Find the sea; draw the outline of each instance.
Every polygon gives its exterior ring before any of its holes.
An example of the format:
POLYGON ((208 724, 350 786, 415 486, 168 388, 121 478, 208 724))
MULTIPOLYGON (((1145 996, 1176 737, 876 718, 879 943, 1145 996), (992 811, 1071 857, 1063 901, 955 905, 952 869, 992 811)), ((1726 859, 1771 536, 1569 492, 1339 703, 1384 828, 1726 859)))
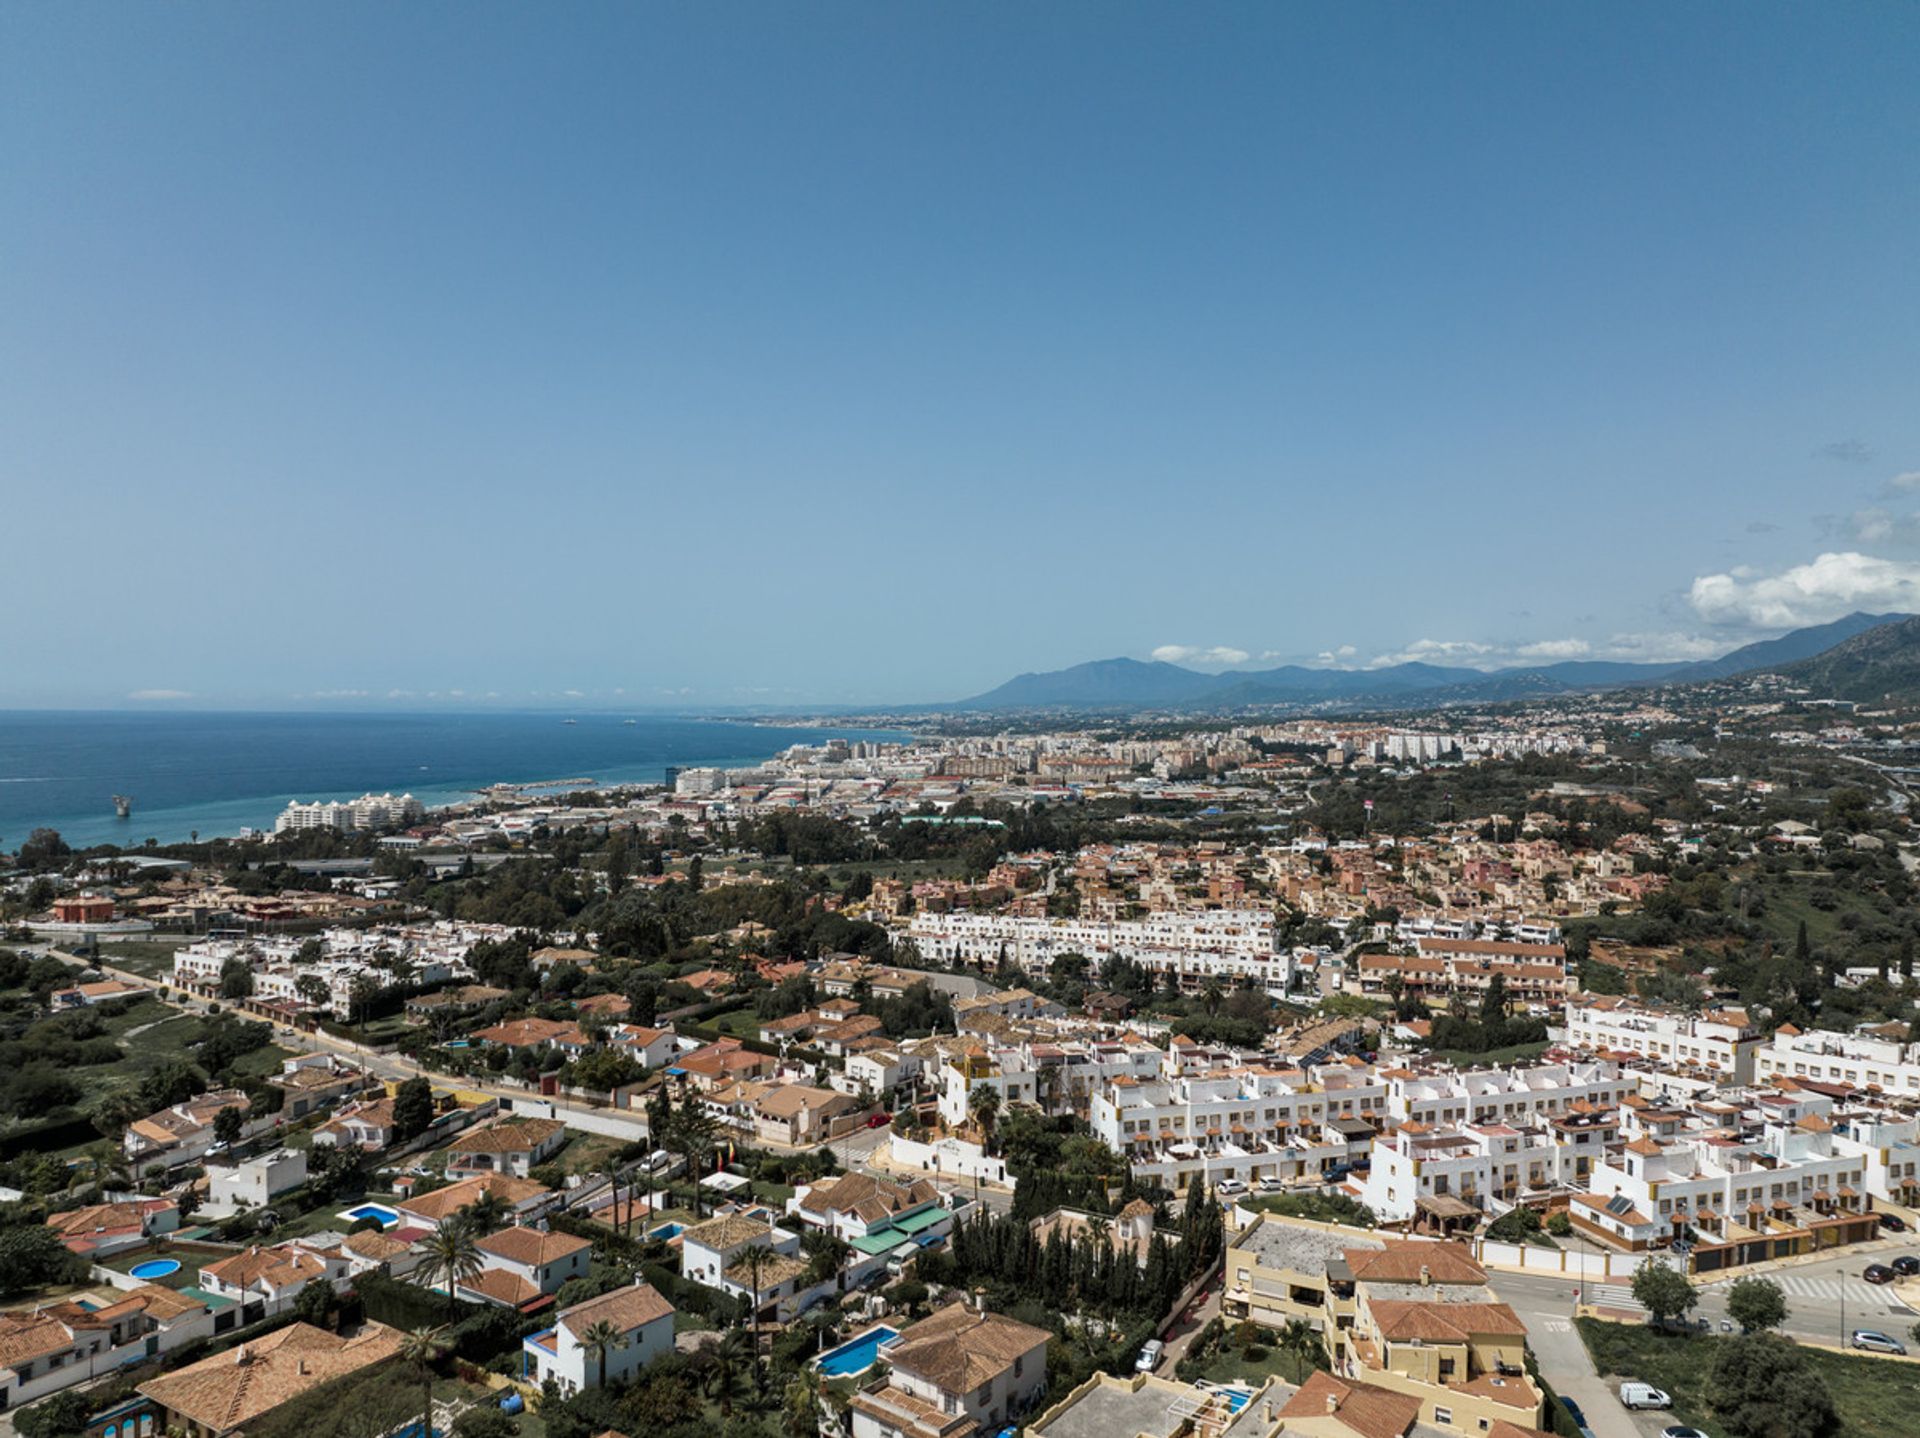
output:
POLYGON ((75 848, 103 844, 127 846, 234 835, 244 828, 267 829, 289 802, 355 798, 366 792, 409 792, 430 807, 460 801, 488 785, 587 779, 596 786, 660 782, 667 767, 741 767, 760 762, 795 744, 820 744, 833 737, 897 742, 910 736, 892 731, 782 726, 707 718, 538 713, 365 714, 0 711, 0 851, 12 851, 36 828, 54 828, 75 848), (131 817, 118 819, 111 800, 117 794, 133 798, 131 817))

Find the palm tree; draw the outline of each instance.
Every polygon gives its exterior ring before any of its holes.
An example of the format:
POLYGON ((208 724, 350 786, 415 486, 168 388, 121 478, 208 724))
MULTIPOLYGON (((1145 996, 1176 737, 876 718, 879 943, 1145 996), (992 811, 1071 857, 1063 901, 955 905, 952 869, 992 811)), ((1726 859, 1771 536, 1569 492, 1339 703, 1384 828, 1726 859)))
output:
POLYGON ((695 1218, 702 1216, 702 1193, 700 1182, 708 1158, 714 1153, 717 1146, 717 1127, 712 1114, 689 1101, 673 1111, 670 1122, 668 1147, 676 1151, 686 1160, 689 1176, 693 1184, 695 1218))
POLYGON ((434 1432, 432 1389, 434 1364, 447 1347, 445 1327, 412 1329, 403 1336, 399 1353, 404 1362, 415 1368, 423 1381, 424 1401, 421 1435, 425 1438, 434 1432))
POLYGON ((464 1221, 449 1221, 441 1225, 423 1243, 425 1256, 421 1265, 429 1281, 442 1280, 446 1283, 449 1318, 456 1312, 456 1286, 476 1276, 481 1271, 482 1261, 472 1231, 464 1221))
POLYGON ((460 1220, 476 1237, 489 1235, 505 1226, 511 1215, 507 1203, 489 1187, 460 1212, 460 1220))
POLYGON ((749 1246, 741 1262, 749 1269, 752 1302, 749 1321, 751 1330, 754 1379, 756 1395, 762 1394, 764 1389, 759 1340, 759 1327, 761 1303, 761 1275, 766 1264, 774 1256, 771 1249, 756 1245, 749 1246))
POLYGON ((617 1327, 603 1318, 595 1322, 577 1336, 584 1355, 597 1361, 597 1387, 604 1388, 606 1384, 606 1368, 608 1352, 628 1347, 628 1339, 617 1327))
POLYGON ((1305 1381, 1305 1365, 1320 1345, 1320 1335, 1310 1324, 1300 1319, 1292 1319, 1281 1332, 1279 1346, 1294 1357, 1297 1384, 1305 1381))
POLYGON ((741 1329, 728 1329, 717 1343, 711 1346, 714 1362, 709 1385, 719 1402, 721 1417, 732 1417, 732 1401, 745 1355, 746 1335, 741 1329))
POLYGON ((974 1084, 969 1097, 969 1107, 971 1115, 980 1129, 983 1137, 983 1149, 990 1140, 1001 1104, 1001 1098, 997 1089, 985 1082, 974 1084))
POLYGON ((789 1438, 818 1438, 822 1382, 817 1370, 810 1367, 803 1369, 787 1383, 782 1414, 782 1425, 789 1438))

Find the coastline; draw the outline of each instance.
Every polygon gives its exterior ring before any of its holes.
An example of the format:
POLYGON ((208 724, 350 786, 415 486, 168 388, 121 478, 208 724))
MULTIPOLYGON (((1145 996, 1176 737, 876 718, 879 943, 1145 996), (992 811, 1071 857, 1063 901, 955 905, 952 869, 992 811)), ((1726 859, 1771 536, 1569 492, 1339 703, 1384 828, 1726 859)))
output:
POLYGON ((904 731, 769 724, 732 719, 642 719, 629 726, 618 716, 592 716, 579 726, 563 726, 558 716, 287 716, 279 715, 61 716, 12 712, 0 732, 0 845, 18 844, 34 827, 53 827, 76 849, 110 844, 125 849, 237 835, 242 828, 267 829, 289 802, 350 800, 368 792, 410 792, 432 812, 472 803, 488 789, 551 786, 553 796, 580 787, 610 788, 661 784, 667 767, 751 768, 794 744, 820 745, 836 738, 896 743, 914 737, 904 731), (131 794, 134 812, 125 820, 113 816, 109 795, 131 794), (166 796, 143 805, 143 792, 166 796), (555 775, 592 781, 570 784, 555 775))

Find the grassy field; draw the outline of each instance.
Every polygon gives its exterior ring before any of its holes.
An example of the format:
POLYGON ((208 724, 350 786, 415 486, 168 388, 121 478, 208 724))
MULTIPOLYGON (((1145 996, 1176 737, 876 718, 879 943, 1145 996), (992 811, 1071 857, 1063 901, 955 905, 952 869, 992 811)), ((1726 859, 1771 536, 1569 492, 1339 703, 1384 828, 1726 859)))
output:
POLYGON ((1267 1347, 1264 1356, 1258 1359, 1249 1358, 1243 1350, 1229 1342, 1209 1356, 1200 1375, 1201 1379, 1218 1382, 1246 1382, 1257 1386, 1274 1376, 1289 1384, 1299 1384, 1315 1370, 1311 1361, 1282 1351, 1277 1347, 1267 1347))
POLYGON ((166 981, 172 978, 175 950, 194 941, 189 935, 174 939, 158 939, 130 941, 101 946, 101 958, 103 962, 154 980, 166 981))
POLYGON ((1459 1067, 1479 1067, 1504 1066, 1528 1062, 1538 1057, 1549 1046, 1547 1040, 1476 1053, 1464 1050, 1438 1050, 1429 1052, 1431 1057, 1459 1067))
MULTIPOLYGON (((1610 1382, 1630 1378, 1651 1384, 1673 1395, 1672 1421, 1695 1426, 1715 1438, 1724 1438, 1724 1430, 1715 1423, 1705 1397, 1718 1345, 1730 1341, 1717 1335, 1664 1333, 1642 1324, 1617 1324, 1582 1318, 1577 1324, 1598 1369, 1610 1382)), ((1920 1366, 1874 1356, 1859 1356, 1803 1346, 1811 1368, 1824 1380, 1838 1411, 1841 1432, 1849 1438, 1909 1438, 1916 1430, 1915 1412, 1920 1412, 1920 1366)))
POLYGON ((1787 949, 1794 943, 1801 920, 1806 922, 1810 944, 1816 948, 1832 940, 1839 931, 1842 917, 1852 911, 1866 921, 1878 916, 1876 910, 1859 895, 1847 891, 1842 882, 1825 870, 1810 869, 1758 876, 1765 896, 1765 910, 1760 920, 1775 934, 1778 945, 1787 949), (1815 886, 1824 884, 1833 894, 1838 906, 1828 911, 1814 906, 1811 899, 1815 886))

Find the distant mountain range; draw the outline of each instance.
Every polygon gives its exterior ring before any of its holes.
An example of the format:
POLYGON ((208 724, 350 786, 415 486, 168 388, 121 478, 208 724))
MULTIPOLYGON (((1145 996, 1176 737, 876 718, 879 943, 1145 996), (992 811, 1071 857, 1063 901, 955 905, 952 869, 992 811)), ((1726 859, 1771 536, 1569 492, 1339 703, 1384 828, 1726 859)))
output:
POLYGON ((1778 672, 1823 697, 1870 703, 1889 701, 1897 703, 1920 701, 1920 617, 1905 617, 1858 633, 1813 656, 1779 666, 1778 672))
POLYGON ((1267 670, 1206 674, 1169 663, 1121 658, 1093 661, 1050 672, 1023 674, 988 692, 950 707, 966 710, 1072 709, 1125 711, 1146 708, 1222 709, 1352 702, 1422 708, 1469 702, 1485 703, 1638 685, 1703 682, 1761 670, 1793 671, 1865 646, 1830 669, 1808 670, 1822 681, 1856 685, 1907 684, 1920 694, 1920 617, 1855 613, 1828 624, 1800 629, 1775 639, 1743 646, 1716 660, 1678 664, 1577 661, 1493 670, 1408 663, 1363 670, 1283 666, 1267 670), (1872 639, 1895 630, 1892 638, 1872 639))

